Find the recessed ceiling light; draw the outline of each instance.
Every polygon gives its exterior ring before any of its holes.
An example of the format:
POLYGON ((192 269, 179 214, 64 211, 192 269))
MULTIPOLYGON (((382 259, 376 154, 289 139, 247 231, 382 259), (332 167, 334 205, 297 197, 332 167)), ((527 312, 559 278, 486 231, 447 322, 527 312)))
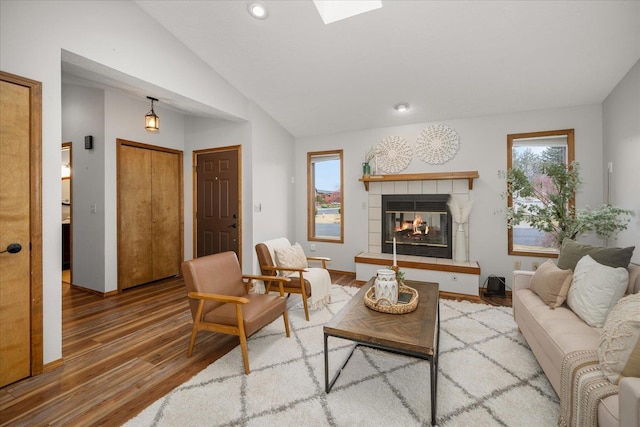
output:
POLYGON ((394 106, 394 109, 399 112, 403 112, 407 111, 410 107, 410 106, 408 103, 404 102, 400 103, 399 103, 394 106))
POLYGON ((248 5, 248 10, 251 15, 252 16, 257 19, 266 19, 268 16, 268 11, 266 7, 263 3, 259 2, 250 2, 248 5))

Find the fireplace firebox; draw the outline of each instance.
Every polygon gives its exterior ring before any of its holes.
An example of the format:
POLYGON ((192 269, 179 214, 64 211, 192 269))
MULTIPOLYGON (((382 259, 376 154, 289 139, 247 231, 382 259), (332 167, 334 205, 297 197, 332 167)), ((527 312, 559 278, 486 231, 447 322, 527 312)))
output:
POLYGON ((413 194, 395 195, 382 195, 382 253, 393 253, 393 239, 396 238, 396 253, 399 254, 452 259, 452 219, 447 204, 449 194, 413 194))

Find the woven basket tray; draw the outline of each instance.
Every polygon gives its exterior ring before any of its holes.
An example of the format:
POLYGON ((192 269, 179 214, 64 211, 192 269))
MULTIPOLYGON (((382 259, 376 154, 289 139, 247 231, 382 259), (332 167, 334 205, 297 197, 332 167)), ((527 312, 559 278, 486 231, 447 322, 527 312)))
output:
POLYGON ((376 311, 392 314, 404 314, 412 312, 417 308, 418 302, 418 292, 414 289, 410 287, 402 285, 399 289, 400 292, 411 293, 412 295, 408 303, 403 303, 387 305, 381 305, 380 302, 385 301, 389 303, 391 302, 385 298, 375 299, 375 290, 373 285, 367 292, 364 297, 364 302, 367 307, 376 311))

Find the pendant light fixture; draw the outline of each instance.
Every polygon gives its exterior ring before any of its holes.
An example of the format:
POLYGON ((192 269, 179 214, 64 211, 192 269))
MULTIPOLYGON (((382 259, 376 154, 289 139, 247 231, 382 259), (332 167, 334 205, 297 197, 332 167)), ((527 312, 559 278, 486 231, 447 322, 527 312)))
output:
POLYGON ((148 96, 147 95, 147 99, 151 100, 151 108, 150 112, 146 114, 145 119, 145 126, 146 130, 151 131, 159 131, 159 116, 156 115, 154 111, 153 106, 154 101, 158 102, 158 99, 148 96))

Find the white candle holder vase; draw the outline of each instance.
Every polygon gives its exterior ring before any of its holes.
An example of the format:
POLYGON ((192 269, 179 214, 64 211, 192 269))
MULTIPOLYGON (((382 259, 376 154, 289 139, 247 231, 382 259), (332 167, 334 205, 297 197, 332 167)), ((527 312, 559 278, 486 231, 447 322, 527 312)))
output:
POLYGON ((379 269, 377 272, 377 276, 375 280, 374 287, 375 292, 374 293, 376 300, 385 299, 380 301, 380 305, 393 305, 397 304, 398 298, 398 285, 396 277, 396 273, 394 270, 386 269, 379 269))

